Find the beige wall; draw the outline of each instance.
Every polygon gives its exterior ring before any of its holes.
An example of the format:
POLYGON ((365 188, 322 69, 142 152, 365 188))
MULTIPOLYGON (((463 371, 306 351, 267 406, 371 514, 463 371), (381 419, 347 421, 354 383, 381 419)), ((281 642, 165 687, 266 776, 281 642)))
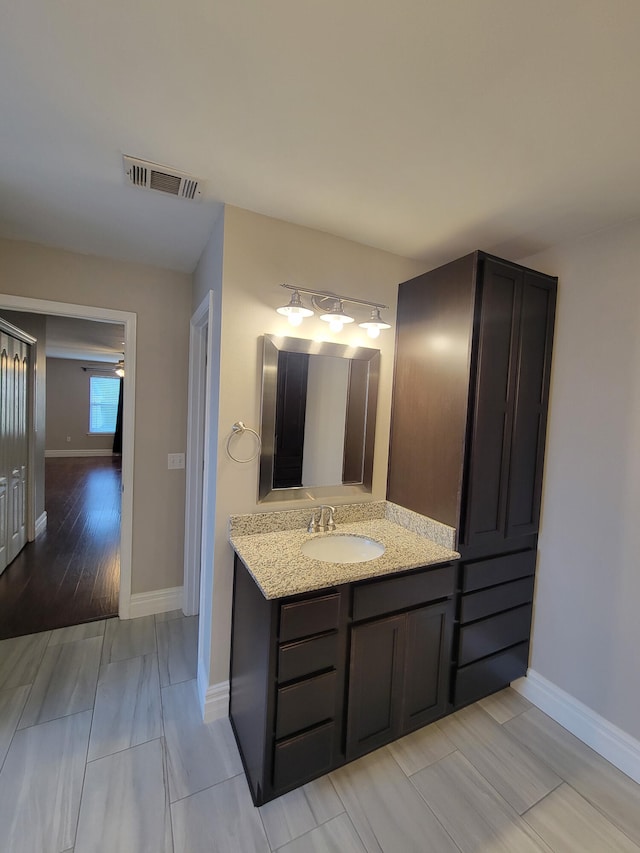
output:
MULTIPOLYGON (((287 301, 288 295, 279 285, 283 282, 338 292, 392 305, 387 317, 394 323, 398 283, 417 274, 423 266, 393 255, 326 234, 227 206, 224 217, 224 253, 222 283, 221 368, 217 452, 217 493, 215 523, 214 575, 210 683, 219 683, 228 678, 232 569, 232 551, 226 538, 229 514, 262 511, 266 508, 257 503, 258 461, 241 466, 226 457, 224 446, 234 421, 242 420, 249 426, 259 430, 261 374, 261 336, 266 333, 312 338, 319 335, 328 340, 347 344, 358 336, 363 344, 369 340, 362 329, 332 335, 325 324, 313 317, 296 330, 290 327, 285 318, 276 314, 275 307, 287 301)), ((373 500, 385 497, 394 345, 394 333, 392 329, 375 343, 381 349, 380 384, 374 467, 373 500)), ((236 449, 251 452, 250 436, 245 436, 236 449)), ((269 503, 268 510, 279 509, 293 504, 269 503)))
POLYGON ((638 610, 640 599, 640 343, 640 219, 621 227, 605 231, 525 259, 523 263, 559 277, 549 423, 531 666, 537 672, 634 737, 640 739, 640 660, 638 656, 638 610))
POLYGON ((37 339, 36 348, 36 400, 34 464, 35 510, 35 516, 36 522, 45 510, 45 449, 46 427, 46 316, 28 313, 6 311, 0 308, 0 315, 5 319, 37 339))
MULTIPOLYGON (((113 445, 113 435, 89 435, 90 372, 83 370, 83 365, 90 365, 92 362, 81 362, 77 360, 56 358, 47 358, 46 406, 46 450, 63 450, 67 451, 80 450, 111 450, 113 445), (67 436, 71 439, 68 443, 67 436)), ((105 365, 95 364, 97 368, 105 369, 105 365)))
POLYGON ((189 320, 192 293, 190 276, 149 266, 122 262, 57 250, 30 243, 0 240, 0 291, 7 294, 135 312, 137 317, 136 419, 134 482, 132 582, 132 593, 179 586, 183 578, 184 501, 184 470, 167 470, 167 453, 185 451, 189 320))

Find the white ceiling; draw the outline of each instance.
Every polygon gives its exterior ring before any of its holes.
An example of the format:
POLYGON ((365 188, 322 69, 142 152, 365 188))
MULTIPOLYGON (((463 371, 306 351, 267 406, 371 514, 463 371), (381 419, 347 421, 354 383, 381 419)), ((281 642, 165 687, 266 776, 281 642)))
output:
POLYGON ((0 31, 0 235, 149 263, 192 271, 223 201, 436 264, 477 247, 516 259, 563 240, 640 216, 640 3, 636 0, 465 0, 274 0, 133 0, 29 0, 5 4, 0 31), (122 152, 175 167, 206 180, 206 200, 192 203, 124 185, 122 152))
POLYGON ((60 316, 48 315, 46 319, 46 353, 47 357, 114 363, 124 357, 124 325, 60 316))

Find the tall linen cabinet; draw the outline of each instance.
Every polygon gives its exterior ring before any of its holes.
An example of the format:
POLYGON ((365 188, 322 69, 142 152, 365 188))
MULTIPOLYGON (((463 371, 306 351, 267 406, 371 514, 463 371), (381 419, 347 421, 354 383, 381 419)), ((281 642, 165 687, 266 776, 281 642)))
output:
POLYGON ((460 557, 457 573, 456 617, 451 662, 450 702, 458 707, 494 692, 526 672, 527 667, 541 496, 557 279, 478 251, 399 285, 396 356, 388 480, 388 500, 457 528, 460 557))

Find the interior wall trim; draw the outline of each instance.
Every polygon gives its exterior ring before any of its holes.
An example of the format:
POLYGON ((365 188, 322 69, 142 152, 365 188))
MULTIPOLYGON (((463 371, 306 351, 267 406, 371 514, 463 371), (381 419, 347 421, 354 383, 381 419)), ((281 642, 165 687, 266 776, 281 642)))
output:
POLYGON ((113 454, 112 449, 99 449, 57 450, 53 449, 45 451, 45 458, 74 457, 101 457, 112 456, 113 454))
POLYGON ((129 618, 134 618, 167 612, 174 610, 182 609, 183 597, 183 586, 155 590, 148 592, 132 594, 130 599, 129 618))
POLYGON ((511 683, 514 689, 607 760, 635 781, 640 783, 640 742, 541 675, 530 668, 525 677, 511 683))
POLYGON ((46 530, 47 524, 47 512, 43 510, 43 513, 36 519, 35 526, 35 537, 46 530))
POLYGON ((230 682, 226 681, 208 686, 206 678, 204 674, 204 667, 198 667, 198 689, 203 719, 204 723, 208 723, 229 716, 230 682))

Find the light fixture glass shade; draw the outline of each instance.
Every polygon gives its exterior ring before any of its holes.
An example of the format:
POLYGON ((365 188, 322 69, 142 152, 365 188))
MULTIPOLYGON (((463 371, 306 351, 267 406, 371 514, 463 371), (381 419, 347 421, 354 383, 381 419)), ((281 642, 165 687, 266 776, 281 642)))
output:
POLYGON ((276 309, 277 313, 286 316, 289 322, 292 326, 299 326, 302 322, 303 318, 312 316, 314 312, 303 304, 299 293, 296 289, 292 294, 290 301, 287 305, 280 307, 276 309))
POLYGON ((341 300, 336 299, 332 308, 327 313, 320 315, 320 319, 328 323, 332 332, 340 332, 345 324, 354 322, 354 318, 344 312, 342 302, 341 300))
POLYGON ((380 308, 373 308, 371 314, 371 316, 368 321, 363 322, 359 324, 360 327, 366 329, 369 337, 374 338, 378 337, 381 329, 387 329, 391 328, 390 324, 383 321, 380 315, 380 308))

